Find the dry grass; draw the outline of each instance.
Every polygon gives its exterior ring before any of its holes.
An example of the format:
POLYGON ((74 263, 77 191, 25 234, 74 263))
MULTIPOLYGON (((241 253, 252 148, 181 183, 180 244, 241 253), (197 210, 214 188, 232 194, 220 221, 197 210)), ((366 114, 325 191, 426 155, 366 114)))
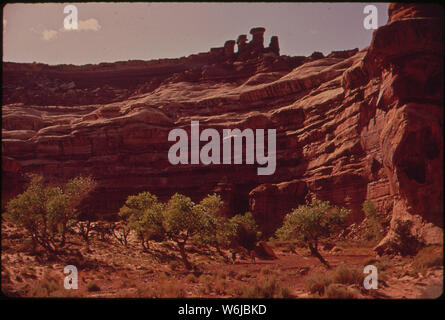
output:
POLYGON ((290 289, 284 286, 279 279, 275 276, 267 276, 264 278, 260 277, 252 281, 247 285, 233 293, 239 294, 239 297, 244 298, 288 298, 291 296, 290 289))
POLYGON ((326 297, 332 299, 351 299, 355 298, 355 297, 354 293, 349 290, 348 288, 341 286, 337 284, 330 284, 326 289, 326 297))
POLYGON ((63 285, 63 281, 61 277, 55 274, 51 273, 46 273, 41 280, 33 281, 26 285, 25 288, 26 293, 25 294, 26 297, 40 297, 38 298, 47 297, 75 297, 79 296, 78 290, 69 290, 65 289, 63 285))
POLYGON ((329 298, 348 298, 350 293, 346 292, 343 285, 349 285, 362 286, 365 275, 363 273, 360 269, 353 267, 349 267, 344 264, 340 264, 333 273, 328 274, 324 273, 312 273, 306 277, 306 289, 312 294, 317 294, 320 296, 325 296, 329 298), (328 288, 331 288, 328 296, 328 288))
POLYGON ((419 273, 424 273, 431 268, 443 266, 443 253, 442 248, 433 246, 429 246, 431 247, 426 247, 420 250, 414 258, 413 263, 414 270, 419 273))
POLYGON ((262 276, 266 276, 270 275, 275 274, 275 270, 270 267, 271 266, 267 266, 261 269, 260 273, 262 276))
POLYGON ((316 294, 317 292, 320 296, 324 294, 326 287, 330 285, 332 283, 332 279, 325 274, 314 273, 309 275, 306 279, 306 289, 312 294, 316 294))
POLYGON ((176 280, 164 279, 160 279, 158 282, 147 288, 138 288, 136 293, 138 297, 155 298, 183 298, 186 296, 185 283, 181 281, 176 280))
POLYGON ((363 271, 356 268, 349 267, 344 264, 340 264, 335 271, 333 278, 333 282, 337 283, 346 284, 353 284, 361 286, 363 284, 364 276, 363 271))

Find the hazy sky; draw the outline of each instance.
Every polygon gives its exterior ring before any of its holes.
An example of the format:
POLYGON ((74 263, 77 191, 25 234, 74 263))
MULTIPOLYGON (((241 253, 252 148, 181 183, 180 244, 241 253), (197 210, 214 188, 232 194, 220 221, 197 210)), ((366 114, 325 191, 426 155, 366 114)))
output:
MULTIPOLYGON (((309 55, 316 50, 327 54, 334 50, 343 50, 357 47, 361 49, 369 45, 373 30, 366 30, 363 26, 364 15, 363 10, 368 3, 117 3, 67 3, 65 4, 9 4, 4 7, 3 16, 3 61, 80 64, 131 60, 136 59, 146 60, 160 58, 174 58, 207 51, 212 47, 221 47, 226 40, 235 39, 241 34, 247 34, 250 41, 249 30, 253 27, 261 26, 266 28, 264 46, 269 44, 271 35, 279 35, 281 54, 292 55, 309 55), (79 29, 75 31, 65 31, 63 23, 65 18, 64 7, 69 4, 75 4, 78 10, 79 29)), ((384 25, 387 21, 387 4, 377 2, 378 14, 378 26, 384 25)))

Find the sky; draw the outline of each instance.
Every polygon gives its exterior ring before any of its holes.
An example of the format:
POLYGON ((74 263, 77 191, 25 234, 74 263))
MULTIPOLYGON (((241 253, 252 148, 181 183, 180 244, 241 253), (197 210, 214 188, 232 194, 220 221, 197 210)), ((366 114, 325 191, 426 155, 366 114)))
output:
POLYGON ((212 47, 222 47, 226 40, 236 40, 239 34, 247 34, 250 41, 249 30, 253 27, 266 27, 264 46, 269 44, 270 36, 277 35, 279 39, 281 54, 294 56, 301 55, 307 56, 317 51, 327 54, 335 50, 343 50, 357 48, 362 49, 370 44, 373 30, 364 29, 363 22, 367 14, 363 13, 365 5, 372 4, 378 8, 378 26, 385 25, 388 19, 386 3, 77 3, 36 4, 7 4, 3 9, 3 61, 20 62, 38 62, 50 64, 81 64, 134 60, 146 60, 164 58, 177 58, 201 52, 207 52, 212 47), (64 29, 64 20, 70 13, 64 13, 64 7, 71 4, 76 6, 78 14, 78 30, 68 30, 64 29))

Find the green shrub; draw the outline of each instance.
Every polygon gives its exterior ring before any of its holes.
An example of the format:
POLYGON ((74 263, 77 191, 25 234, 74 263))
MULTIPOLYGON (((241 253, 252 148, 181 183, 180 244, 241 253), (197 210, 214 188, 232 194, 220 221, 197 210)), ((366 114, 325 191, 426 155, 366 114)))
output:
POLYGON ((384 233, 383 226, 384 216, 376 208, 374 203, 370 200, 366 200, 362 205, 362 209, 364 212, 367 219, 367 239, 369 240, 373 238, 379 241, 383 238, 384 233))
POLYGON ((232 245, 239 245, 250 250, 254 249, 257 242, 261 237, 261 233, 257 224, 251 212, 246 212, 244 215, 238 214, 234 216, 229 220, 229 224, 233 224, 235 229, 235 234, 233 238, 232 245))
POLYGON ((411 231, 412 225, 412 220, 398 220, 395 224, 394 233, 395 231, 395 239, 392 244, 392 248, 396 253, 400 253, 403 256, 416 254, 422 247, 423 243, 422 239, 418 239, 415 235, 413 235, 411 231))

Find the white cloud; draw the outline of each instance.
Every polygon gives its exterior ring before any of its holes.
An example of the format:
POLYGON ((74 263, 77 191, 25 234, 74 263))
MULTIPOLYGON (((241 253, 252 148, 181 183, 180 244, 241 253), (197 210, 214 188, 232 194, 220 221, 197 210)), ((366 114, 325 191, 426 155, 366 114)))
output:
MULTIPOLYGON (((56 39, 60 33, 64 32, 79 31, 93 31, 95 32, 100 30, 101 29, 101 25, 99 23, 97 19, 91 18, 92 19, 82 20, 84 21, 80 20, 78 22, 78 29, 72 29, 68 30, 63 27, 58 30, 48 29, 41 30, 39 31, 34 28, 29 29, 33 32, 40 34, 43 40, 48 41, 50 41, 56 39)), ((6 20, 4 20, 4 25, 6 24, 6 20)))

